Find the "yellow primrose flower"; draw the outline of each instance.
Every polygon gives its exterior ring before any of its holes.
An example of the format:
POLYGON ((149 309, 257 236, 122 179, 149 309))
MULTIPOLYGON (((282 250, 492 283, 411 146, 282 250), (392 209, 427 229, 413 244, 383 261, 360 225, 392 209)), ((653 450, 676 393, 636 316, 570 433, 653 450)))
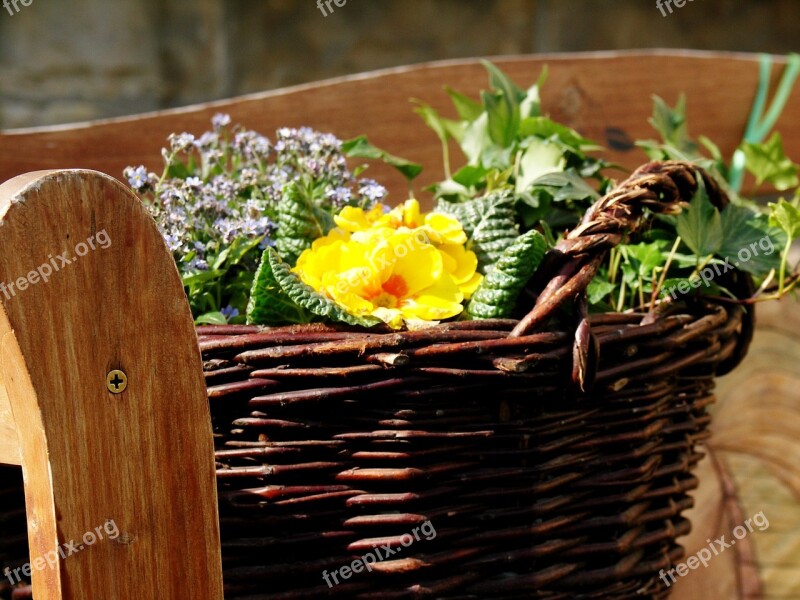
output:
POLYGON ((360 208, 354 207, 346 207, 334 218, 338 227, 346 231, 353 233, 365 231, 377 227, 383 227, 395 229, 423 230, 433 244, 465 244, 467 238, 459 221, 450 215, 434 212, 421 214, 419 202, 415 199, 409 199, 386 214, 382 213, 379 205, 367 212, 360 208))
POLYGON ((482 281, 483 276, 477 272, 478 261, 475 253, 465 249, 463 245, 457 244, 445 244, 437 247, 442 254, 443 262, 445 270, 450 274, 464 296, 468 301, 476 290, 482 281))
POLYGON ((412 322, 440 320, 455 317, 463 311, 463 303, 467 293, 471 294, 482 276, 476 273, 477 261, 474 254, 455 244, 449 244, 443 249, 431 244, 420 228, 403 227, 393 228, 382 217, 375 220, 369 228, 358 230, 369 217, 349 210, 337 223, 357 230, 352 232, 335 231, 318 240, 298 258, 294 271, 304 282, 358 316, 372 315, 396 328, 412 322))

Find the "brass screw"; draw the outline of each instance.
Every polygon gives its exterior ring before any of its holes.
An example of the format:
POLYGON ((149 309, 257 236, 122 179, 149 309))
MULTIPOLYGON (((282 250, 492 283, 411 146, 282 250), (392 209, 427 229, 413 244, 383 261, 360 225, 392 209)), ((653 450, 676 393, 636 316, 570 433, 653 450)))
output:
POLYGON ((108 373, 106 383, 109 391, 114 394, 121 394, 127 387, 128 381, 127 376, 122 370, 113 370, 108 373))

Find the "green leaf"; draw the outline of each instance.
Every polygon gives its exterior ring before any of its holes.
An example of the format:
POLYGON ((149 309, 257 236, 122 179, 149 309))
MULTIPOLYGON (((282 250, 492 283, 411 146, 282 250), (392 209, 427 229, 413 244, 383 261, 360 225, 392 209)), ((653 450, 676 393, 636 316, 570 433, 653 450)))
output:
POLYGON ((449 96, 460 118, 464 121, 471 122, 478 118, 483 111, 483 106, 465 95, 445 85, 445 91, 449 96))
POLYGON ((562 172, 552 172, 539 177, 532 184, 532 188, 547 188, 552 195, 554 200, 558 202, 564 202, 572 200, 588 200, 593 201, 599 198, 598 192, 593 188, 577 173, 574 170, 570 169, 562 172))
POLYGON ((434 108, 427 104, 418 100, 414 100, 418 105, 413 111, 420 115, 427 126, 434 131, 441 142, 446 143, 450 136, 447 125, 444 122, 444 120, 434 108))
POLYGON ((502 190, 466 202, 456 203, 439 200, 435 210, 454 216, 461 223, 468 238, 467 249, 476 253, 479 263, 479 268, 483 273, 500 258, 505 250, 514 243, 519 234, 514 211, 515 197, 509 190, 502 190))
POLYGON ((490 87, 503 93, 510 103, 518 107, 520 102, 527 97, 527 93, 523 90, 495 65, 487 60, 482 60, 481 63, 489 73, 489 81, 490 87))
POLYGON ((653 113, 648 122, 657 130, 666 144, 673 146, 684 155, 697 155, 697 144, 689 137, 686 116, 686 100, 685 95, 681 94, 674 108, 670 107, 660 96, 653 96, 653 113))
POLYGON ((516 239, 514 243, 505 250, 499 259, 487 273, 468 305, 467 313, 475 319, 511 317, 516 306, 520 293, 539 265, 547 248, 547 244, 542 234, 535 230, 531 230, 516 239))
POLYGON ((493 143, 502 147, 508 147, 513 143, 516 137, 519 121, 519 108, 510 101, 504 93, 491 93, 483 91, 481 95, 488 118, 488 135, 493 143))
POLYGON ((589 304, 594 305, 600 304, 607 297, 616 290, 616 285, 604 279, 596 277, 587 285, 587 295, 589 304))
POLYGON ((602 148, 596 144, 596 143, 582 136, 575 130, 546 117, 537 116, 539 117, 528 117, 521 120, 519 133, 521 137, 537 136, 543 138, 556 138, 566 145, 578 151, 598 150, 602 148))
POLYGON ((780 134, 775 132, 765 143, 752 143, 744 142, 740 147, 745 157, 745 167, 756 179, 757 186, 767 182, 773 185, 777 190, 782 191, 796 187, 800 184, 798 177, 798 165, 794 163, 785 155, 780 134))
POLYGON ((487 174, 488 170, 480 166, 470 165, 466 165, 452 175, 452 180, 461 185, 467 188, 472 188, 476 187, 484 181, 487 174))
POLYGON ((744 207, 730 204, 721 213, 723 236, 722 246, 717 253, 721 258, 726 258, 737 267, 758 276, 763 276, 780 266, 780 252, 775 250, 784 246, 783 240, 776 236, 776 231, 770 227, 767 216, 744 207), (748 260, 739 260, 739 253, 747 249, 748 260))
POLYGON ((330 214, 315 206, 307 199, 296 182, 291 182, 285 187, 283 196, 278 205, 277 228, 275 239, 278 252, 292 265, 304 250, 310 247, 314 240, 327 234, 333 227, 334 223, 330 214))
POLYGON ((723 235, 720 212, 711 203, 706 192, 702 177, 697 175, 698 186, 688 208, 683 210, 677 217, 677 230, 678 234, 690 249, 696 254, 698 259, 715 254, 719 251, 722 245, 723 235))
POLYGON ((263 254, 261 262, 254 279, 246 312, 247 323, 269 326, 303 323, 311 322, 311 315, 296 303, 285 293, 275 277, 269 255, 276 253, 269 247, 263 254))
POLYGON ((195 324, 204 325, 224 325, 228 323, 228 322, 224 314, 220 312, 210 312, 199 316, 195 320, 195 324))
POLYGON ((534 181, 545 175, 556 172, 562 172, 567 164, 559 147, 544 140, 532 138, 520 158, 519 165, 520 172, 516 182, 516 192, 526 191, 534 181))
POLYGON ((363 135, 343 142, 342 147, 343 153, 347 156, 357 158, 377 159, 397 169, 406 179, 410 181, 417 177, 423 169, 420 164, 398 157, 376 147, 370 143, 365 135, 363 135))
POLYGON ((351 325, 369 327, 380 322, 376 317, 359 317, 351 314, 341 306, 319 293, 311 287, 300 280, 298 276, 292 272, 290 266, 280 258, 277 252, 268 247, 267 256, 274 279, 280 286, 283 292, 296 305, 328 321, 345 323, 351 325))
POLYGON ((782 198, 776 203, 769 203, 770 213, 769 220, 770 224, 781 229, 789 238, 787 244, 800 237, 800 208, 798 208, 797 201, 791 203, 782 198))
POLYGON ((522 118, 531 117, 537 117, 541 115, 541 104, 540 91, 547 78, 548 74, 547 66, 545 64, 536 83, 529 87, 524 98, 520 101, 520 114, 522 118))
POLYGON ((655 269, 665 263, 666 259, 661 248, 661 244, 657 242, 649 243, 643 243, 636 244, 630 244, 618 246, 625 259, 621 266, 624 274, 626 283, 633 287, 638 287, 638 282, 640 278, 645 282, 650 282, 655 269))

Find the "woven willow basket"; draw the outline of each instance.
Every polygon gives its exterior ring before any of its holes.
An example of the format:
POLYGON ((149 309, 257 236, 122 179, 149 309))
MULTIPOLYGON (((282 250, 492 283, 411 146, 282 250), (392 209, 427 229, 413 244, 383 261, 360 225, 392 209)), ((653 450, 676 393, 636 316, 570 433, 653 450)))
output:
MULTIPOLYGON (((580 224, 546 256, 528 290, 533 309, 520 319, 452 322, 421 331, 378 331, 316 324, 269 329, 245 326, 198 327, 215 437, 226 598, 548 598, 663 598, 668 592, 657 576, 684 556, 675 539, 691 529, 682 512, 692 506, 693 468, 703 455, 696 448, 707 436, 714 378, 732 369, 743 358, 752 335, 753 315, 735 304, 712 303, 699 297, 659 304, 654 312, 587 315, 585 290, 609 249, 647 225, 652 214, 673 213, 693 196, 701 175, 713 203, 722 208, 728 199, 711 178, 691 164, 668 162, 646 164, 589 210, 580 224), (377 548, 386 559, 329 587, 322 578, 377 548), (409 542, 411 533, 427 522, 435 534, 409 542)), ((752 294, 752 281, 735 271, 719 282, 743 297, 752 294)), ((5 537, 5 559, 24 557, 24 539, 5 537)), ((7 521, 22 518, 15 510, 10 489, 4 497, 7 521)))

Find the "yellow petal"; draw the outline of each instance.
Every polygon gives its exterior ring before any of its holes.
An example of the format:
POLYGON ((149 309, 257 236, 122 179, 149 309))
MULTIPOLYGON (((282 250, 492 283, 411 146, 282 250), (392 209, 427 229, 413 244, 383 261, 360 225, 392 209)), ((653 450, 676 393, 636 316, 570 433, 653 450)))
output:
POLYGON ((357 207, 345 206, 338 214, 334 216, 334 220, 338 227, 346 231, 351 232, 361 231, 369 228, 371 224, 363 209, 357 207))
POLYGON ((468 240, 460 222, 455 218, 447 214, 433 212, 426 215, 424 222, 424 228, 434 243, 464 244, 468 240))

